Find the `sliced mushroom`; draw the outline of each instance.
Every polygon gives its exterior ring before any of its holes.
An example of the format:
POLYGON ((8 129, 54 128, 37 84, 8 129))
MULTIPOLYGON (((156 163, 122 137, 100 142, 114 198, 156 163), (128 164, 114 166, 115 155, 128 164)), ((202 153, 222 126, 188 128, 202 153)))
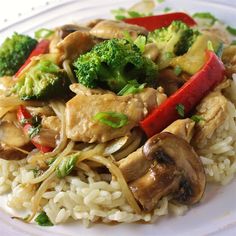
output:
POLYGON ((199 157, 194 150, 185 140, 167 132, 163 132, 154 136, 148 140, 145 144, 143 148, 143 152, 145 156, 148 160, 153 160, 160 164, 164 163, 167 170, 169 167, 168 165, 169 163, 172 169, 173 162, 176 168, 176 169, 181 177, 181 182, 180 180, 179 186, 171 191, 174 195, 174 199, 179 202, 186 204, 192 204, 196 203, 201 199, 205 189, 206 179, 204 170, 203 166, 199 157))
POLYGON ((106 39, 119 38, 123 38, 124 36, 124 32, 128 32, 132 38, 137 38, 138 35, 146 35, 149 33, 148 32, 145 28, 135 25, 128 24, 124 22, 120 21, 108 20, 104 20, 95 25, 90 31, 90 33, 94 36, 98 38, 106 39))
POLYGON ((16 114, 13 110, 13 112, 9 112, 1 119, 0 128, 0 158, 13 160, 14 159, 19 159, 23 158, 27 155, 19 150, 18 148, 20 148, 24 150, 32 150, 32 146, 28 143, 30 142, 29 138, 25 135, 18 122, 17 121, 16 114))
POLYGON ((178 188, 180 177, 174 165, 168 165, 168 169, 166 165, 160 165, 156 164, 151 167, 147 173, 140 178, 132 182, 131 182, 129 186, 135 197, 143 207, 147 211, 151 211, 157 204, 160 199, 164 196, 166 196, 172 192, 173 190, 178 188))
POLYGON ((67 24, 65 25, 64 25, 58 28, 58 32, 61 38, 63 39, 69 35, 70 34, 76 31, 87 32, 89 32, 90 29, 87 27, 77 25, 73 24, 67 24))

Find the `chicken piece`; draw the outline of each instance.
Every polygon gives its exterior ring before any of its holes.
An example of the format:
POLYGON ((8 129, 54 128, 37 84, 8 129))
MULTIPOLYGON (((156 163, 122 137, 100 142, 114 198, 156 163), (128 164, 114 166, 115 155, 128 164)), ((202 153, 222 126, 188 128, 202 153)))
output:
POLYGON ((177 136, 182 138, 188 142, 192 139, 194 133, 194 129, 195 123, 194 121, 188 118, 184 119, 180 119, 175 121, 162 131, 163 132, 168 132, 176 135, 177 136))
POLYGON ((230 43, 230 39, 231 37, 228 31, 223 29, 221 25, 219 26, 216 22, 214 26, 210 28, 204 29, 201 30, 202 33, 207 34, 214 37, 219 39, 220 40, 225 44, 229 44, 230 43))
POLYGON ((7 159, 20 159, 26 156, 26 154, 21 152, 17 150, 17 148, 21 148, 25 150, 27 149, 27 150, 32 146, 28 143, 30 142, 29 138, 25 135, 17 120, 16 113, 14 112, 8 112, 3 118, 1 121, 0 126, 0 158, 7 159))
POLYGON ((225 66, 226 71, 226 76, 231 79, 232 78, 232 74, 236 73, 236 45, 233 45, 226 47, 223 52, 222 59, 222 60, 225 66))
POLYGON ((106 39, 119 38, 123 38, 124 36, 124 32, 128 32, 132 38, 136 39, 138 35, 147 35, 148 33, 148 31, 143 27, 135 25, 128 24, 124 22, 120 21, 108 20, 104 20, 95 25, 90 31, 90 33, 94 36, 98 38, 106 39))
POLYGON ((88 96, 90 95, 109 94, 107 93, 111 94, 115 94, 114 93, 108 90, 101 89, 99 88, 93 89, 86 87, 79 83, 75 83, 70 85, 70 90, 76 94, 79 95, 84 95, 88 96))
POLYGON ((88 143, 97 142, 105 142, 119 137, 124 136, 129 134, 131 129, 138 125, 140 120, 144 118, 150 110, 157 106, 157 101, 156 97, 157 91, 151 88, 147 88, 138 94, 123 96, 118 96, 114 94, 90 95, 91 96, 81 95, 77 95, 69 101, 67 101, 65 115, 66 113, 66 131, 67 137, 75 141, 90 142, 88 143), (128 124, 122 127, 116 129, 102 123, 92 118, 100 112, 115 112, 125 114, 128 118, 128 124))
POLYGON ((195 113, 203 118, 203 120, 196 124, 195 128, 196 126, 194 137, 193 136, 192 143, 196 146, 201 146, 205 143, 207 139, 211 138, 215 130, 223 124, 227 116, 227 100, 222 94, 220 91, 214 91, 210 93, 200 102, 200 104, 196 107, 197 113, 195 113))
POLYGON ((57 44, 57 48, 59 52, 62 56, 61 55, 61 60, 69 59, 71 61, 75 60, 78 56, 90 50, 95 44, 95 42, 92 36, 87 32, 80 31, 76 31, 72 33, 71 33, 67 36, 61 41, 57 44))
POLYGON ((47 117, 45 115, 42 119, 41 123, 42 127, 42 128, 49 129, 50 129, 58 133, 60 132, 61 128, 61 123, 60 119, 56 116, 51 116, 47 117))

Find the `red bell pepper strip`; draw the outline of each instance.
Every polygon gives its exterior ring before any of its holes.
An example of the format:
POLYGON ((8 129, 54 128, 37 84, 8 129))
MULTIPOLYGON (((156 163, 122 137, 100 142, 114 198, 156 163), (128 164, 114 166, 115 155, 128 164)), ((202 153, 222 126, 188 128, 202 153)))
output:
POLYGON ((208 60, 201 70, 194 75, 179 89, 172 95, 163 103, 158 107, 151 112, 144 120, 140 122, 140 125, 145 132, 148 137, 150 137, 160 132, 174 121, 178 119, 179 117, 176 107, 179 104, 183 104, 184 108, 185 115, 191 112, 195 106, 199 103, 202 98, 208 93, 219 83, 224 79, 224 73, 225 69, 223 64, 219 58, 217 57, 215 53, 211 51, 207 51, 206 55, 208 60))
POLYGON ((183 22, 189 26, 193 26, 197 24, 196 23, 194 19, 185 13, 181 12, 173 12, 175 13, 170 13, 166 14, 151 16, 135 18, 129 18, 122 20, 127 23, 132 24, 138 25, 143 27, 150 31, 163 27, 167 27, 168 26, 174 21, 178 20, 183 22))
POLYGON ((15 77, 17 77, 21 72, 30 62, 32 58, 32 57, 37 56, 43 54, 45 54, 49 52, 49 47, 50 41, 48 40, 41 40, 36 46, 31 53, 27 59, 17 72, 16 71, 15 77))
MULTIPOLYGON (((23 129, 26 135, 30 134, 29 133, 29 130, 33 127, 31 123, 32 116, 29 112, 25 107, 21 105, 18 109, 17 112, 17 118, 19 122, 23 125, 23 129)), ((44 153, 49 152, 50 152, 54 149, 53 148, 48 146, 44 146, 38 143, 34 137, 31 140, 32 144, 40 151, 44 153)))

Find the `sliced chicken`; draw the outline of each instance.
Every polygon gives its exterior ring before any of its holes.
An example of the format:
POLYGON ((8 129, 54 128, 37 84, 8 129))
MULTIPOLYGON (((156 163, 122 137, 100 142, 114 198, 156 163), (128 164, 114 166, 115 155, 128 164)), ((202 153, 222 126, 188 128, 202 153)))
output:
POLYGON ((70 59, 68 60, 72 61, 78 57, 80 55, 87 52, 88 51, 95 45, 95 42, 93 38, 88 32, 80 31, 76 31, 72 33, 71 33, 67 36, 61 41, 57 44, 57 48, 59 52, 62 56, 61 55, 61 60, 70 59))
POLYGON ((181 119, 177 120, 171 124, 165 129, 164 128, 163 132, 168 132, 176 135, 177 136, 182 138, 188 142, 192 139, 194 133, 194 129, 195 123, 192 119, 187 118, 185 119, 181 119))
POLYGON ((77 95, 69 101, 67 101, 65 115, 66 113, 66 129, 67 137, 74 141, 91 142, 104 142, 129 134, 131 129, 138 125, 140 120, 142 120, 148 113, 152 109, 157 106, 157 90, 151 88, 147 88, 138 94, 123 96, 118 96, 114 94, 90 95, 91 96, 81 95, 77 95), (126 115, 128 119, 128 123, 124 126, 119 128, 113 128, 98 121, 94 119, 94 116, 101 112, 112 112, 121 113, 126 115))
POLYGON ((197 112, 196 114, 202 117, 202 121, 201 121, 196 124, 196 128, 194 136, 194 138, 192 139, 194 146, 201 146, 205 143, 207 139, 211 138, 215 130, 223 124, 227 116, 227 100, 222 94, 220 91, 214 91, 210 93, 200 102, 200 104, 196 107, 197 112))
POLYGON ((95 25, 90 31, 90 33, 94 36, 98 38, 106 39, 119 38, 123 38, 124 36, 124 32, 128 32, 132 38, 137 38, 138 35, 147 35, 148 33, 148 31, 144 28, 140 26, 128 24, 124 22, 120 21, 108 20, 104 20, 95 25))
POLYGON ((232 74, 236 73, 236 45, 231 45, 233 46, 229 46, 224 49, 222 57, 222 60, 225 66, 226 72, 227 77, 231 79, 232 78, 232 74))
POLYGON ((114 93, 108 90, 101 89, 99 88, 95 89, 91 89, 82 85, 83 84, 77 83, 75 83, 70 85, 70 90, 76 94, 81 95, 87 95, 85 96, 104 94, 114 94, 114 93))
POLYGON ((42 127, 42 128, 46 129, 50 129, 58 133, 58 135, 61 129, 61 123, 60 119, 56 116, 47 116, 49 117, 43 116, 41 123, 42 127))

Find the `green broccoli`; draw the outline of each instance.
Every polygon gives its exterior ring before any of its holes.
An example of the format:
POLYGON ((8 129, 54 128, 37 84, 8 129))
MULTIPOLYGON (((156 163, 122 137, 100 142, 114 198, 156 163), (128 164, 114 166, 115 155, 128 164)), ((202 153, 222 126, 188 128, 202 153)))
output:
POLYGON ((152 43, 156 43, 157 46, 160 52, 160 54, 158 64, 160 66, 160 70, 168 66, 172 58, 185 54, 195 41, 199 34, 200 33, 196 30, 192 29, 186 25, 186 24, 181 21, 173 21, 170 26, 166 27, 163 27, 152 32, 148 35, 148 42, 152 43))
POLYGON ((41 57, 31 62, 32 64, 27 71, 23 72, 18 79, 18 80, 13 89, 13 93, 16 93, 22 100, 39 99, 46 99, 54 97, 59 97, 57 96, 64 97, 68 94, 69 88, 69 84, 68 79, 65 72, 56 64, 53 57, 49 55, 42 55, 41 57))
POLYGON ((28 36, 16 33, 15 32, 11 38, 7 38, 0 47, 0 76, 6 76, 4 75, 10 76, 14 75, 23 64, 28 57, 31 52, 34 48, 36 46, 37 42, 36 40, 28 36))
POLYGON ((113 91, 117 93, 128 84, 135 81, 139 84, 145 83, 154 85, 157 72, 157 67, 150 59, 143 57, 139 48, 135 44, 124 39, 110 39, 98 44, 89 52, 80 56, 74 63, 75 70, 76 76, 79 82, 85 86, 90 88, 101 87, 113 91))

